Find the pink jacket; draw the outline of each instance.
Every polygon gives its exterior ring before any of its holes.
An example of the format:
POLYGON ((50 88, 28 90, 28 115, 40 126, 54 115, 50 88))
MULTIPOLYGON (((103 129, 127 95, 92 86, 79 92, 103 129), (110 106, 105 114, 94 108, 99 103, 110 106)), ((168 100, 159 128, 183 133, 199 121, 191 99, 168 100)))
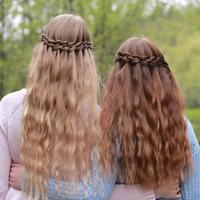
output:
POLYGON ((20 140, 19 133, 21 121, 21 115, 23 108, 23 99, 26 91, 27 90, 23 89, 18 92, 12 93, 4 97, 0 103, 0 200, 23 200, 27 199, 22 197, 21 192, 9 187, 8 180, 9 182, 9 177, 10 165, 12 160, 15 162, 20 162, 19 151, 20 153, 20 140))
MULTIPOLYGON (((9 187, 9 174, 11 161, 20 163, 20 159, 19 155, 20 151, 20 130, 21 120, 23 109, 23 100, 27 89, 22 89, 22 90, 9 94, 2 99, 0 103, 0 200, 24 200, 28 199, 19 191, 9 187)), ((155 200, 154 192, 150 191, 144 190, 138 186, 130 186, 116 185, 111 200, 155 200)))

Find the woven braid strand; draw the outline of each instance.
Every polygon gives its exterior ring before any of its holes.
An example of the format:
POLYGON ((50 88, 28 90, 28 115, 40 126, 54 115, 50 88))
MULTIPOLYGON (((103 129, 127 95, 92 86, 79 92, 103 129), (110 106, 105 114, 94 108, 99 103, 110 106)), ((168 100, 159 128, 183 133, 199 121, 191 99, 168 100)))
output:
POLYGON ((72 51, 78 51, 88 49, 92 49, 92 47, 91 42, 86 41, 72 42, 65 41, 59 40, 54 40, 50 39, 44 34, 42 34, 41 41, 46 45, 48 46, 46 47, 51 47, 53 51, 54 50, 59 50, 71 52, 72 51))
POLYGON ((117 54, 115 62, 120 62, 124 64, 122 65, 129 63, 135 65, 140 63, 141 65, 146 66, 153 66, 158 67, 163 66, 169 69, 168 63, 162 58, 157 56, 148 57, 146 56, 142 56, 134 55, 127 53, 122 52, 118 52, 118 54, 117 54))

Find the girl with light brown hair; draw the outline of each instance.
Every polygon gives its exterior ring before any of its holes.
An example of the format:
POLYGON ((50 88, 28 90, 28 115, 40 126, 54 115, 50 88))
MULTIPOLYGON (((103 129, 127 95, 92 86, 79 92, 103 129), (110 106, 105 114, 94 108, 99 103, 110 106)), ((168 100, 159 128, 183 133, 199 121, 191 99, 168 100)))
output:
MULTIPOLYGON (((39 198, 42 193, 47 200, 47 189, 50 176, 56 184, 58 180, 69 181, 76 181, 80 179, 86 178, 92 163, 92 154, 95 154, 93 148, 96 144, 99 133, 97 101, 98 78, 92 52, 92 47, 89 34, 84 22, 79 16, 69 15, 60 15, 51 20, 42 36, 41 41, 36 48, 36 54, 30 66, 30 70, 27 88, 27 93, 25 97, 21 135, 21 160, 25 170, 25 180, 24 189, 31 197, 33 190, 35 198, 39 198)), ((59 185, 55 184, 56 193, 60 192, 59 185)))
POLYGON ((101 157, 104 173, 108 172, 113 168, 112 161, 117 153, 118 156, 119 170, 118 182, 129 185, 136 184, 148 188, 156 188, 173 179, 179 179, 181 183, 182 200, 195 200, 200 199, 200 149, 197 140, 190 123, 184 116, 184 104, 182 96, 171 70, 160 51, 153 42, 145 38, 130 38, 122 44, 117 52, 114 66, 110 73, 105 88, 105 92, 101 106, 102 110, 100 119, 102 128, 102 135, 100 147, 101 157))

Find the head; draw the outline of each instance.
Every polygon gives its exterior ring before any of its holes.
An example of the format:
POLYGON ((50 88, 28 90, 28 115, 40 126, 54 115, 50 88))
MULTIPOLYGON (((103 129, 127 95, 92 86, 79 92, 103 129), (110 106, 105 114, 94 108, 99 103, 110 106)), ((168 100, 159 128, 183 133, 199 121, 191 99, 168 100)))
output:
POLYGON ((155 187, 161 184, 168 178, 181 178, 183 166, 186 166, 188 170, 191 163, 190 150, 186 134, 186 124, 183 114, 184 104, 182 96, 177 84, 168 64, 165 60, 161 52, 155 44, 148 39, 144 38, 130 38, 122 44, 117 52, 114 66, 108 78, 102 104, 101 122, 102 130, 102 142, 100 148, 102 154, 101 159, 105 171, 110 170, 113 157, 116 152, 116 140, 120 141, 120 146, 118 152, 120 168, 120 178, 127 184, 139 184, 150 187, 155 187), (109 154, 110 150, 114 154, 109 154))
POLYGON ((98 125, 96 105, 97 105, 97 99, 98 77, 96 71, 90 38, 86 25, 81 17, 67 14, 57 16, 50 21, 42 35, 41 40, 35 47, 31 63, 27 86, 27 93, 25 99, 21 135, 21 159, 24 166, 26 174, 26 180, 24 190, 30 195, 33 189, 35 190, 35 195, 39 195, 44 194, 45 198, 47 197, 47 189, 49 176, 53 176, 57 180, 74 180, 86 175, 90 166, 92 147, 94 147, 98 133, 98 125))

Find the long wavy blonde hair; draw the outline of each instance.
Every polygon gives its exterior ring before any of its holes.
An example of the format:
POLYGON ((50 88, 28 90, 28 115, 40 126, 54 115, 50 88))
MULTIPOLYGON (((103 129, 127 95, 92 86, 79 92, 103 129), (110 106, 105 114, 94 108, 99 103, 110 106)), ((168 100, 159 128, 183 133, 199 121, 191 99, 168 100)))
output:
POLYGON ((86 175, 91 165, 92 149, 96 144, 99 130, 98 125, 97 101, 98 79, 89 34, 86 26, 81 17, 72 15, 65 14, 56 17, 51 20, 47 26, 40 43, 35 47, 30 67, 27 88, 27 93, 25 97, 21 136, 21 161, 25 168, 25 172, 26 180, 24 190, 30 197, 36 199, 43 195, 43 199, 48 199, 48 180, 51 175, 57 181, 61 179, 66 181, 77 180, 86 175))
POLYGON ((153 42, 145 38, 130 38, 121 45, 116 55, 116 62, 108 78, 105 92, 102 103, 102 110, 100 119, 102 127, 102 135, 100 147, 101 155, 101 161, 103 165, 104 173, 112 169, 112 162, 117 151, 119 162, 119 176, 120 182, 127 184, 138 184, 148 187, 156 187, 162 184, 167 180, 173 178, 182 178, 182 171, 185 166, 189 171, 191 164, 191 156, 186 127, 186 122, 184 118, 184 104, 182 96, 172 73, 162 54, 153 42))

